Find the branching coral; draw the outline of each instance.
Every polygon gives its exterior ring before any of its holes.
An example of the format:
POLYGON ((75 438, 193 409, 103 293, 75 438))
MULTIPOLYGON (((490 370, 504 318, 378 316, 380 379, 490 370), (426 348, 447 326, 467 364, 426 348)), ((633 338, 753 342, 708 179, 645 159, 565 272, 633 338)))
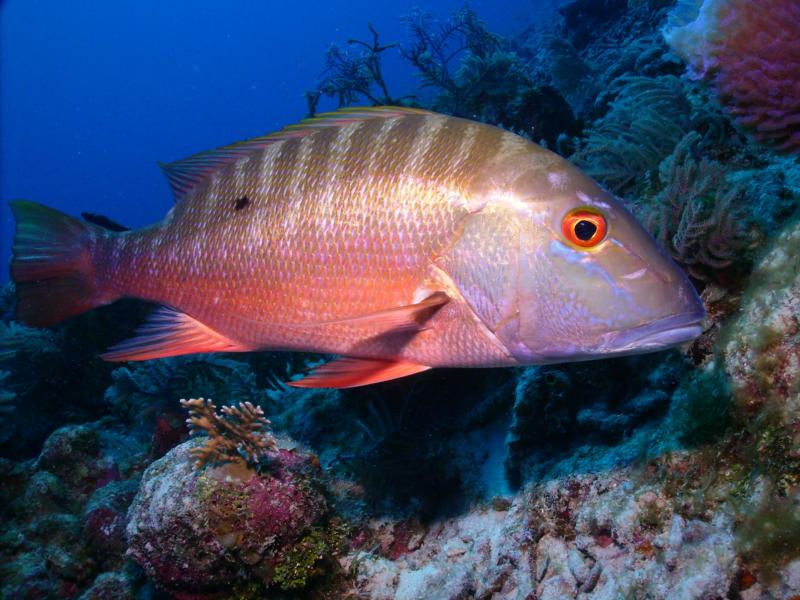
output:
POLYGON ((198 399, 180 399, 182 407, 190 412, 190 417, 186 420, 192 434, 202 433, 209 437, 203 446, 194 447, 190 452, 196 460, 195 466, 198 470, 209 463, 237 462, 243 460, 256 464, 261 456, 277 449, 274 437, 266 431, 270 424, 260 407, 248 402, 239 403, 238 406, 223 406, 220 414, 216 412, 216 407, 211 400, 198 399))
MULTIPOLYGON (((474 11, 465 6, 444 23, 435 22, 425 13, 417 10, 405 19, 413 40, 409 46, 400 46, 401 54, 417 71, 421 81, 421 87, 439 90, 433 101, 433 108, 438 111, 503 125, 529 133, 531 124, 524 116, 535 111, 523 109, 525 93, 534 89, 530 76, 530 68, 515 52, 508 49, 501 38, 489 32, 474 11)), ((538 132, 533 133, 540 140, 538 132)), ((553 143, 556 135, 551 135, 553 143)))
POLYGON ((500 50, 500 39, 486 30, 485 25, 473 10, 465 6, 444 23, 435 23, 427 13, 417 10, 404 18, 414 41, 411 45, 400 48, 401 53, 417 70, 421 79, 422 87, 437 88, 444 91, 444 97, 438 102, 440 110, 453 113, 458 113, 463 102, 467 100, 474 81, 458 81, 456 74, 456 59, 467 55, 479 62, 475 66, 481 73, 488 74, 486 63, 491 55, 500 50))
MULTIPOLYGON (((412 41, 407 45, 399 47, 400 54, 415 70, 420 80, 420 90, 430 89, 434 92, 428 103, 433 110, 499 125, 555 148, 559 134, 575 135, 579 129, 568 103, 554 87, 534 85, 529 64, 515 52, 509 42, 489 32, 474 11, 465 6, 452 14, 447 21, 440 23, 421 11, 415 11, 405 18, 412 41)), ((316 90, 307 93, 310 114, 315 112, 322 96, 334 98, 340 107, 362 100, 375 104, 399 104, 418 101, 418 95, 409 95, 398 98, 391 95, 381 70, 382 54, 396 45, 381 45, 376 29, 369 27, 374 39, 370 43, 351 39, 347 44, 362 48, 357 55, 333 45, 328 54, 326 76, 316 90)))
MULTIPOLYGON (((438 89, 442 94, 436 108, 445 112, 458 113, 462 103, 469 98, 471 90, 480 84, 481 75, 488 76, 497 70, 498 57, 491 58, 499 49, 499 38, 488 32, 474 11, 465 6, 443 24, 435 24, 426 13, 418 10, 404 18, 414 41, 409 47, 399 47, 401 55, 415 67, 421 79, 421 86, 438 89), (462 68, 461 60, 468 56, 475 63, 471 66, 462 68)), ((339 107, 350 105, 359 100, 365 100, 374 105, 399 105, 415 99, 413 95, 395 97, 390 94, 382 72, 382 54, 388 50, 395 48, 397 44, 380 44, 378 31, 371 25, 372 42, 351 39, 347 41, 349 47, 361 50, 357 53, 334 45, 328 50, 324 77, 315 90, 306 93, 310 116, 315 113, 320 99, 324 96, 336 99, 339 107)), ((512 73, 513 69, 507 68, 497 77, 503 78, 512 73)))
POLYGON ((691 108, 678 79, 671 75, 656 78, 638 77, 621 78, 617 83, 619 87, 617 99, 613 102, 609 111, 589 132, 583 147, 576 153, 575 161, 590 174, 618 193, 629 191, 635 181, 656 169, 661 161, 668 155, 689 129, 691 108))
POLYGON ((686 135, 660 167, 659 175, 663 188, 655 198, 654 205, 645 210, 644 220, 650 230, 677 261, 688 267, 695 277, 705 280, 709 279, 710 272, 730 266, 735 260, 754 240, 747 228, 747 219, 742 207, 742 188, 727 183, 725 170, 719 162, 694 157, 694 148, 701 139, 699 134, 693 132, 686 135))
POLYGON ((350 48, 359 48, 361 52, 355 52, 333 45, 329 48, 326 58, 325 76, 316 89, 306 93, 309 117, 316 113, 319 100, 324 96, 336 99, 338 108, 352 104, 359 100, 364 99, 374 105, 400 105, 414 96, 393 97, 390 93, 382 72, 382 56, 385 51, 396 47, 396 44, 380 44, 378 31, 370 23, 369 28, 373 39, 369 42, 350 38, 347 43, 350 48))
POLYGON ((757 140, 774 145, 778 150, 795 153, 800 152, 800 37, 800 4, 795 0, 705 0, 699 8, 696 0, 679 2, 664 33, 666 40, 689 64, 689 72, 692 77, 708 81, 740 125, 750 131, 757 140))

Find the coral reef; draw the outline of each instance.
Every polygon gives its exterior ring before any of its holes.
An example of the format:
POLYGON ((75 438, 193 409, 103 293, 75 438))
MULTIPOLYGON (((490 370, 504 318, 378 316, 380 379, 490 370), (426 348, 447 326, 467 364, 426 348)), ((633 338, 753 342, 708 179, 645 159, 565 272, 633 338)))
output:
POLYGON ((276 449, 275 439, 265 430, 271 424, 264 415, 263 410, 249 402, 239 403, 239 406, 223 406, 219 415, 212 400, 199 399, 180 400, 182 407, 189 411, 190 415, 186 422, 190 427, 190 434, 201 433, 209 437, 202 446, 193 448, 192 454, 196 459, 196 468, 200 469, 208 463, 241 462, 243 458, 249 464, 257 464, 260 457, 276 449))
POLYGON ((469 597, 516 598, 596 598, 641 597, 656 598, 725 597, 738 572, 731 519, 720 517, 710 523, 699 519, 686 519, 673 511, 669 498, 657 487, 634 489, 630 472, 616 471, 599 476, 593 475, 571 477, 536 486, 512 500, 497 499, 489 506, 477 507, 462 515, 426 526, 378 521, 369 523, 369 534, 374 537, 374 553, 355 552, 346 557, 344 562, 356 571, 356 590, 369 598, 444 598, 469 597))
POLYGON ((800 50, 797 43, 800 33, 800 6, 792 0, 768 0, 756 3, 746 0, 681 0, 664 32, 665 38, 675 51, 688 62, 690 75, 694 78, 707 80, 740 126, 746 128, 755 139, 770 144, 779 150, 795 153, 800 151, 800 50))
POLYGON ((515 398, 507 440, 506 472, 511 482, 518 485, 553 468, 553 463, 568 453, 576 453, 578 447, 610 445, 620 441, 634 428, 641 428, 664 414, 670 403, 670 397, 687 366, 678 354, 672 354, 668 360, 649 356, 609 360, 596 363, 526 368, 516 383, 515 398))
POLYGON ((331 572, 330 566, 321 568, 338 550, 343 526, 337 520, 327 520, 328 508, 319 483, 319 465, 314 456, 295 451, 281 450, 271 458, 268 475, 262 475, 238 462, 199 472, 194 469, 193 451, 199 443, 194 439, 175 448, 148 468, 129 512, 127 535, 131 555, 157 584, 181 597, 213 598, 225 590, 250 590, 251 597, 257 590, 272 586, 287 590, 302 588, 315 578, 331 572))
POLYGON ((0 572, 0 595, 5 598, 102 598, 103 588, 121 591, 120 597, 132 597, 131 589, 143 586, 140 575, 128 567, 124 537, 128 506, 138 487, 138 479, 144 467, 144 448, 111 421, 107 420, 85 425, 64 427, 51 434, 37 458, 17 463, 0 458, 0 512, 4 525, 0 546, 2 565, 0 572))
POLYGON ((194 600, 225 598, 738 598, 744 600, 800 597, 800 279, 800 162, 760 147, 737 129, 789 151, 797 151, 797 124, 784 112, 794 110, 787 82, 796 64, 772 64, 755 78, 750 66, 770 62, 794 24, 774 20, 797 9, 777 0, 759 17, 737 0, 707 0, 699 21, 678 15, 692 3, 675 6, 668 36, 697 70, 702 57, 703 81, 689 77, 660 34, 673 3, 665 0, 570 0, 512 38, 493 34, 468 6, 441 23, 418 11, 406 18, 409 42, 384 44, 370 25, 370 38, 330 49, 322 81, 308 96, 310 113, 323 101, 413 104, 502 125, 569 156, 630 204, 632 210, 697 283, 709 313, 704 333, 690 346, 653 355, 519 369, 438 370, 368 388, 347 390, 297 389, 281 383, 321 358, 271 353, 179 357, 124 366, 105 364, 94 355, 129 332, 150 307, 124 302, 72 320, 59 328, 33 330, 13 321, 13 285, 0 290, 0 477, 0 597, 135 598, 194 600), (396 52, 419 76, 418 88, 391 94, 387 54, 396 52), (703 32, 698 28, 733 8, 745 19, 703 32), (731 53, 743 34, 761 29, 751 48, 734 60, 731 53), (218 412, 208 397, 236 402, 218 412), (178 398, 191 413, 188 429, 178 398))
POLYGON ((786 418, 797 419, 800 414, 800 300, 800 223, 796 222, 787 227, 776 239, 771 250, 764 255, 752 273, 750 287, 747 291, 738 317, 728 330, 722 343, 726 371, 730 376, 733 392, 738 402, 752 414, 767 405, 771 410, 777 410, 786 418))

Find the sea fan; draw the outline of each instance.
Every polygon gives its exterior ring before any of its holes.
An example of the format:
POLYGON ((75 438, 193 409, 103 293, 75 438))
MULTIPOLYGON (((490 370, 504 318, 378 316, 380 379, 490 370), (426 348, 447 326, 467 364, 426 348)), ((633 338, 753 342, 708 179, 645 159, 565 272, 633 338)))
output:
POLYGON ((795 0, 705 0, 701 3, 683 0, 674 10, 664 35, 669 44, 689 65, 690 77, 707 80, 739 125, 750 132, 756 140, 774 145, 778 150, 791 153, 800 153, 800 41, 800 4, 795 0))

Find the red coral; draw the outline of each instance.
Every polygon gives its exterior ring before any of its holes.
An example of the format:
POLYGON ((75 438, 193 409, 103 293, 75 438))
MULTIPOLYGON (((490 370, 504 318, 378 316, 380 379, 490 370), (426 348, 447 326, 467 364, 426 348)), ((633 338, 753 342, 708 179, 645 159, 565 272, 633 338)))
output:
POLYGON ((795 0, 706 0, 696 21, 688 25, 666 30, 665 36, 674 49, 689 62, 691 73, 709 81, 739 125, 749 130, 756 140, 776 146, 778 150, 790 153, 800 152, 800 38, 800 4, 795 0))

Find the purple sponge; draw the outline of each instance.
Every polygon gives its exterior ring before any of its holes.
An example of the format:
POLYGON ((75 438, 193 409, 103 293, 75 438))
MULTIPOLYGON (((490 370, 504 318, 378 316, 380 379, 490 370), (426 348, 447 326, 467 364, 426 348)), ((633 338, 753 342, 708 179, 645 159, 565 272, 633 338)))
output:
POLYGON ((717 92, 721 101, 741 127, 749 131, 754 138, 787 153, 800 153, 800 2, 793 0, 704 0, 697 10, 698 3, 684 0, 678 4, 663 35, 672 48, 688 62, 690 76, 707 81, 717 92))

